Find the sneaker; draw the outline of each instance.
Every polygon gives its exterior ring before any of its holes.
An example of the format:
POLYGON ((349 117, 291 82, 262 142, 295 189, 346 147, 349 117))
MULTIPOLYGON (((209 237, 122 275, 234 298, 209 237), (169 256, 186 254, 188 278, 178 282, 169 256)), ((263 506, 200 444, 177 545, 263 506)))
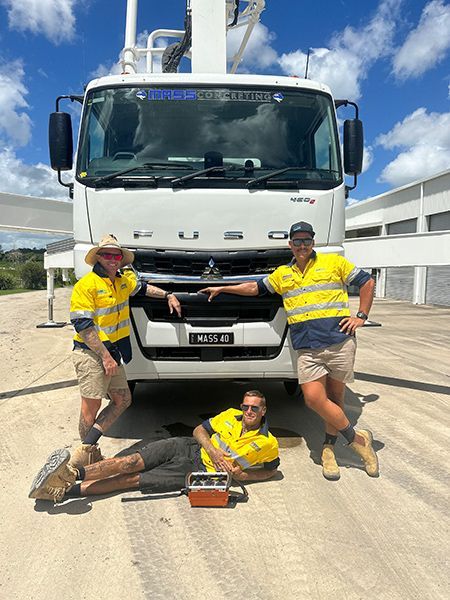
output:
POLYGON ((66 491, 72 487, 77 478, 77 472, 69 464, 70 454, 66 448, 56 450, 48 457, 46 462, 36 476, 32 483, 29 494, 29 498, 48 500, 53 500, 55 503, 61 501, 66 491))
POLYGON ((76 469, 101 461, 104 458, 101 453, 99 446, 95 444, 82 444, 73 451, 70 461, 70 466, 76 469))
POLYGON ((324 444, 322 451, 321 459, 322 465, 322 472, 324 477, 328 480, 338 480, 340 477, 340 472, 338 464, 337 464, 334 452, 334 446, 330 444, 324 444))
POLYGON ((378 459, 372 445, 373 436, 370 430, 356 430, 355 433, 361 436, 365 439, 365 445, 363 446, 355 442, 351 442, 350 446, 363 460, 367 474, 372 477, 379 477, 379 468, 378 459))

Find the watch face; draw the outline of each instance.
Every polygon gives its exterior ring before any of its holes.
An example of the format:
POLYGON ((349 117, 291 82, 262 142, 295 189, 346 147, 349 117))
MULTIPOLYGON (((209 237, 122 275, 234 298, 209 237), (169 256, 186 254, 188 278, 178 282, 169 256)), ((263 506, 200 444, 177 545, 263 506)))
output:
POLYGON ((361 319, 365 320, 369 317, 366 314, 360 311, 358 312, 357 312, 356 316, 361 319))

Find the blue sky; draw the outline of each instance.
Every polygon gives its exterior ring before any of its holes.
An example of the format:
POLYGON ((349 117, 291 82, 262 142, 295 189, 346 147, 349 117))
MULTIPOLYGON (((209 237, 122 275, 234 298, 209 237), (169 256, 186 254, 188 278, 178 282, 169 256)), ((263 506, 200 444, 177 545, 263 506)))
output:
MULTIPOLYGON (((266 7, 243 60, 241 71, 269 74, 303 75, 307 50, 311 48, 309 77, 329 84, 335 96, 358 101, 365 130, 365 167, 351 200, 361 200, 410 182, 450 168, 450 2, 443 0, 319 0, 312 2, 297 0, 266 0, 266 7)), ((123 46, 126 0, 0 0, 0 191, 66 199, 66 190, 57 184, 55 175, 48 167, 47 131, 49 114, 58 95, 82 92, 84 86, 94 75, 117 71, 118 57, 123 46)), ((138 26, 139 35, 160 28, 183 28, 185 0, 140 0, 138 26)), ((12 235, 3 233, 0 242, 5 248, 11 243, 12 235)), ((229 52, 236 48, 236 33, 229 37, 229 52)))

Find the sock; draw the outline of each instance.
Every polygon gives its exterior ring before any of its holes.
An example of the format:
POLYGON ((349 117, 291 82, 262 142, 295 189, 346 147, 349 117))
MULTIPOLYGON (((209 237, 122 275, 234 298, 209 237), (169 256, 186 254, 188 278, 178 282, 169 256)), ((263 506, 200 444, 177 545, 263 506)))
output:
POLYGON ((81 497, 81 485, 79 482, 78 484, 74 484, 71 489, 66 492, 65 497, 81 497))
POLYGON ((325 436, 324 445, 333 445, 335 444, 337 440, 337 436, 336 435, 332 435, 328 433, 326 433, 325 436))
POLYGON ((81 466, 76 469, 78 473, 78 475, 77 479, 83 481, 85 478, 85 468, 82 466, 81 466))
POLYGON ((84 444, 88 444, 91 445, 96 444, 99 439, 103 434, 100 430, 93 426, 89 431, 86 437, 83 441, 84 444))
POLYGON ((355 437, 355 431, 352 425, 350 424, 345 428, 339 431, 345 438, 348 442, 349 444, 353 442, 355 437))

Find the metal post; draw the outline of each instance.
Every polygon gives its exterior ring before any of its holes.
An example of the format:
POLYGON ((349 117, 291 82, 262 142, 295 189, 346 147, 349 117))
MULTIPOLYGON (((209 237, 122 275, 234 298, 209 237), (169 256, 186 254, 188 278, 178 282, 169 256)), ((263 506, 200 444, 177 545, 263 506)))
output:
POLYGON ((137 69, 135 52, 136 42, 137 18, 138 4, 138 0, 127 0, 126 24, 125 33, 125 43, 123 53, 123 57, 121 63, 123 72, 128 73, 136 73, 137 69))
POLYGON ((48 311, 48 321, 44 323, 40 324, 35 327, 40 328, 60 328, 65 326, 67 322, 55 322, 53 318, 53 304, 55 295, 54 294, 54 284, 55 268, 47 268, 47 289, 48 311))

